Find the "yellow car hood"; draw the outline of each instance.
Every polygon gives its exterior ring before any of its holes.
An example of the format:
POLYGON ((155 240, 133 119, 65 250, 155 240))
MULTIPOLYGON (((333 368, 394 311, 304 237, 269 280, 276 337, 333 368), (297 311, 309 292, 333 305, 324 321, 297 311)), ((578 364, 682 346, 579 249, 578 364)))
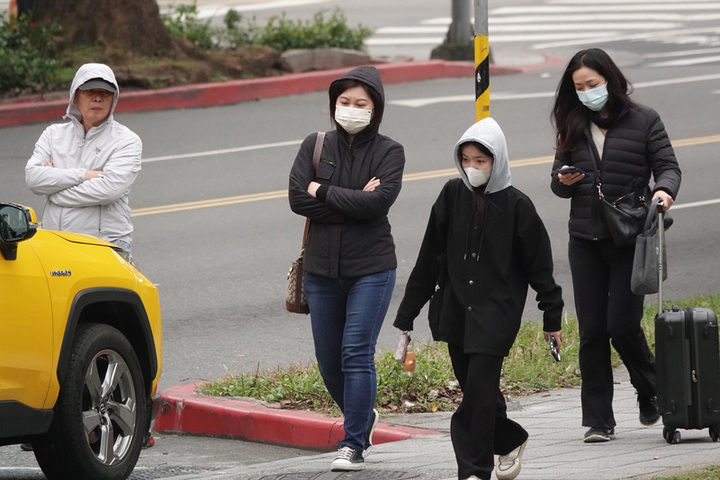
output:
POLYGON ((120 248, 113 244, 98 238, 86 235, 67 232, 52 231, 48 231, 70 242, 77 243, 101 246, 105 246, 114 248, 118 249, 120 248))

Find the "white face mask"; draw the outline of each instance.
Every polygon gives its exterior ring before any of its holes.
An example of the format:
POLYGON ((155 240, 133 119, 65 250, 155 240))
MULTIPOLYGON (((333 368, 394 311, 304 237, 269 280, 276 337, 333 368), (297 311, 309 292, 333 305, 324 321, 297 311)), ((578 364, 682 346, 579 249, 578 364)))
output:
POLYGON ((492 168, 481 170, 470 167, 464 169, 470 182, 473 187, 478 187, 486 184, 489 180, 492 172, 492 168))
POLYGON ((604 84, 597 87, 584 91, 576 91, 576 92, 581 103, 591 110, 597 112, 601 110, 606 105, 608 98, 607 84, 604 84))
POLYGON ((373 110, 356 108, 336 105, 335 120, 344 130, 350 134, 357 134, 369 125, 372 117, 373 110))

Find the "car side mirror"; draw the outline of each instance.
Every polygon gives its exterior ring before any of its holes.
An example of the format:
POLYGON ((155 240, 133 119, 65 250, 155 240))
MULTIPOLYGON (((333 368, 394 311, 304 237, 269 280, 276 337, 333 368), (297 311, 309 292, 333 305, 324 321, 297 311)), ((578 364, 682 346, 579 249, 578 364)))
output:
POLYGON ((26 207, 20 205, 4 203, 0 205, 0 251, 6 260, 15 260, 17 256, 17 242, 23 241, 28 239, 35 235, 38 225, 32 221, 32 215, 30 210, 26 207))

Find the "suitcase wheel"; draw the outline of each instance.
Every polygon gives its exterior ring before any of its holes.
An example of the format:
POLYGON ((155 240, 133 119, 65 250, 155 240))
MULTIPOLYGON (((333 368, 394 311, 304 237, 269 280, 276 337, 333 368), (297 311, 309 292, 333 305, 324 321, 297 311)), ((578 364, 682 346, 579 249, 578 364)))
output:
POLYGON ((720 438, 720 428, 718 428, 710 427, 709 432, 711 438, 713 442, 717 442, 720 438))
POLYGON ((663 430, 663 436, 665 440, 666 440, 668 444, 680 444, 681 435, 679 431, 666 427, 663 430))

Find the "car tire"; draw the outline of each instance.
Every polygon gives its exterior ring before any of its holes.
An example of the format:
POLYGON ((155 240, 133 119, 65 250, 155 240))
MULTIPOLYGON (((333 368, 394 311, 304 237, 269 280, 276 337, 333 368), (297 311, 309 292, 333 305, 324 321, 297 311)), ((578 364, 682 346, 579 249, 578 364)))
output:
POLYGON ((88 324, 80 327, 75 337, 69 362, 61 383, 59 395, 54 410, 54 417, 49 432, 33 442, 35 455, 39 465, 48 479, 124 480, 128 477, 137 463, 147 424, 146 398, 141 367, 132 346, 122 333, 111 326, 99 324, 88 324))

